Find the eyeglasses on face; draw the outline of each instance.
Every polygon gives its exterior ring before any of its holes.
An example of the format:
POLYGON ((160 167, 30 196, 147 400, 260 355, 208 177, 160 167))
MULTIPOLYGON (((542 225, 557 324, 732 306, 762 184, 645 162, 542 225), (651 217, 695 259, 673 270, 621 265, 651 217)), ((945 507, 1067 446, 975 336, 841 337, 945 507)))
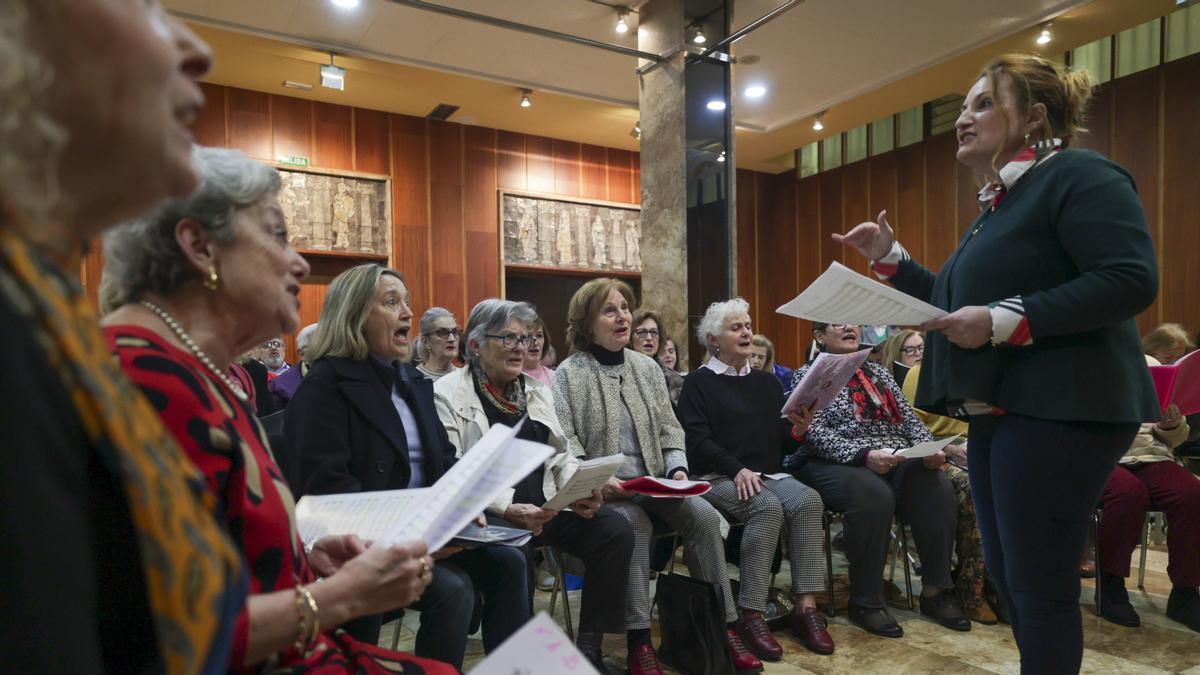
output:
POLYGON ((924 355, 923 354, 925 350, 924 345, 920 345, 916 346, 907 346, 902 348, 903 353, 908 356, 924 355))
POLYGON ((634 331, 634 333, 637 337, 645 339, 650 337, 657 338, 659 337, 660 333, 658 329, 639 328, 634 331))
POLYGON ((264 343, 264 347, 269 349, 274 348, 284 348, 284 343, 279 340, 272 340, 264 343))
POLYGON ((501 344, 505 349, 514 349, 519 345, 524 346, 529 344, 532 338, 527 335, 518 335, 514 333, 507 333, 503 334, 485 334, 484 338, 495 340, 501 344))
POLYGON ((827 329, 834 331, 843 331, 849 328, 853 328, 853 325, 850 324, 832 323, 827 325, 827 329))
POLYGON ((452 337, 456 339, 460 339, 462 334, 460 329, 456 328, 449 329, 445 328, 440 328, 426 334, 426 337, 435 336, 441 339, 448 339, 452 337))

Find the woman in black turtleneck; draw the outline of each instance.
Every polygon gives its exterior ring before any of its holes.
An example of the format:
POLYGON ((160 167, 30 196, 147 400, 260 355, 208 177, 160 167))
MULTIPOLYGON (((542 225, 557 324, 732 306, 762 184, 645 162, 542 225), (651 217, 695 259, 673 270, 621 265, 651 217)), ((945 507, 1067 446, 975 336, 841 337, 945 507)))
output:
POLYGON ((726 635, 727 648, 738 672, 761 670, 761 662, 746 649, 734 628, 738 614, 730 589, 717 511, 702 498, 652 499, 623 490, 620 481, 643 476, 685 479, 689 475, 683 432, 673 412, 661 368, 653 358, 628 349, 632 325, 633 292, 625 282, 603 277, 584 284, 571 299, 568 310, 568 341, 572 353, 555 372, 554 393, 556 412, 572 455, 590 458, 624 454, 625 462, 603 493, 604 501, 630 521, 634 531, 634 551, 630 566, 626 610, 629 673, 635 675, 662 673, 650 639, 649 552, 653 532, 648 512, 665 520, 681 537, 688 553, 687 560, 692 576, 719 585, 728 628, 726 635))

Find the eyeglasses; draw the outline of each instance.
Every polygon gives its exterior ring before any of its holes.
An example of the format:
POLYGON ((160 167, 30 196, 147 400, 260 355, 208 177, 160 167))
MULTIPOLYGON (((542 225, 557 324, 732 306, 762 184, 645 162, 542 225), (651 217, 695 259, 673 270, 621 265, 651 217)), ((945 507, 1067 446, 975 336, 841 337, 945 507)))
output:
POLYGON ((903 346, 902 350, 905 355, 910 356, 923 355, 925 350, 924 345, 904 347, 903 346))
POLYGON ((527 335, 519 335, 512 333, 501 334, 503 335, 491 334, 485 334, 484 338, 491 339, 498 341, 505 349, 514 349, 519 345, 524 346, 530 343, 533 338, 527 335))
POLYGON ((646 329, 637 329, 633 332, 637 337, 645 339, 651 337, 658 338, 660 335, 660 331, 657 329, 646 329))
POLYGON ((273 348, 283 348, 284 344, 282 341, 276 340, 266 342, 263 346, 268 349, 273 348))
POLYGON ((827 324, 827 329, 835 331, 843 331, 854 326, 850 324, 830 323, 832 324, 827 324))
POLYGON ((441 339, 448 339, 452 337, 456 339, 461 338, 462 333, 460 329, 456 328, 450 329, 444 328, 440 328, 424 335, 428 337, 435 335, 441 339))

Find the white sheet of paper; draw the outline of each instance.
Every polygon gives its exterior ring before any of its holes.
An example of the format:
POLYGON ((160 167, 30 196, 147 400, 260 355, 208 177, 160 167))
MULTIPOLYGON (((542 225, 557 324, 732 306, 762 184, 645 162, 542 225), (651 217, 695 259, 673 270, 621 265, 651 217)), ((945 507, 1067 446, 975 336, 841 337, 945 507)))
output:
POLYGON ((795 298, 777 309, 778 313, 818 322, 856 324, 914 326, 945 315, 945 311, 907 295, 892 287, 858 273, 834 261, 812 284, 795 298))
POLYGON ((566 508, 579 499, 591 497, 593 490, 602 488, 623 464, 625 460, 624 455, 617 455, 598 458, 582 462, 574 473, 556 494, 554 498, 548 501, 542 508, 553 510, 560 510, 566 508))
POLYGON ((791 474, 784 472, 776 473, 769 474, 763 473, 759 473, 760 477, 773 480, 779 480, 791 477, 791 474))
POLYGON ((556 624, 552 618, 544 612, 540 612, 470 671, 470 675, 600 675, 556 624))
POLYGON ((410 518, 433 488, 326 495, 309 495, 301 498, 294 509, 299 534, 306 545, 327 535, 356 534, 365 540, 374 540, 385 536, 398 522, 410 518))
POLYGON ((923 458, 934 454, 942 450, 948 445, 959 438, 958 436, 948 438, 939 440, 924 442, 911 447, 892 451, 897 455, 906 458, 923 458))
POLYGON ((870 355, 871 349, 864 349, 859 351, 847 354, 820 353, 792 392, 781 410, 781 416, 785 417, 788 411, 807 407, 816 403, 815 410, 820 410, 829 405, 847 384, 855 372, 870 355))

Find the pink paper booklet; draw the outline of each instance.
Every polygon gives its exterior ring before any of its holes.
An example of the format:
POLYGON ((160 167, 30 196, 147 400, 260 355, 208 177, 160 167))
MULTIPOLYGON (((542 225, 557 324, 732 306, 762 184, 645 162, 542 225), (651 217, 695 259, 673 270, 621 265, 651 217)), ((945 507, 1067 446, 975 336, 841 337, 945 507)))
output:
POLYGON ((825 352, 820 353, 802 379, 797 385, 781 410, 781 416, 786 416, 787 412, 815 404, 815 410, 819 410, 830 404, 847 384, 855 372, 866 360, 871 352, 869 348, 852 353, 837 355, 825 352))
POLYGON ((1196 350, 1185 356, 1172 365, 1149 366, 1161 406, 1164 410, 1168 404, 1175 404, 1185 416, 1200 412, 1200 359, 1197 355, 1200 350, 1196 350))

